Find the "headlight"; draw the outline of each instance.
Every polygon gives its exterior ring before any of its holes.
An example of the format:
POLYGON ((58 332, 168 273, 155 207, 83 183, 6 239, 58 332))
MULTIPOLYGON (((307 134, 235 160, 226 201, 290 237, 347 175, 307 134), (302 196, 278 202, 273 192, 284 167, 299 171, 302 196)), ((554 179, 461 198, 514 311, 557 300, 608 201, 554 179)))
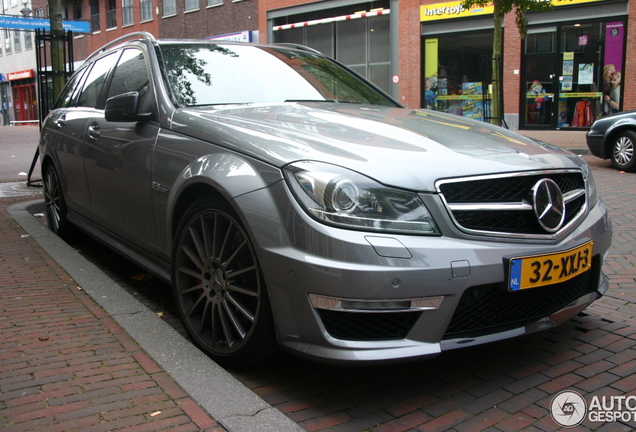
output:
POLYGON ((311 215, 322 222, 341 227, 375 231, 433 235, 440 234, 436 224, 417 194, 384 186, 367 177, 344 168, 324 163, 304 161, 291 164, 285 168, 286 178, 294 194, 305 210, 311 215))
POLYGON ((598 200, 596 184, 592 174, 591 170, 586 162, 582 167, 583 167, 584 174, 587 180, 588 198, 588 207, 589 209, 593 208, 596 204, 598 200))

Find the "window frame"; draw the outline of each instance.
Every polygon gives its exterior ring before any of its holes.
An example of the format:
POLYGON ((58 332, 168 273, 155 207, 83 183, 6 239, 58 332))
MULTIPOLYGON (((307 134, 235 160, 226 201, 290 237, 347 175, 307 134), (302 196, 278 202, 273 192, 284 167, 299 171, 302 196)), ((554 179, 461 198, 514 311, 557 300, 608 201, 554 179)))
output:
POLYGON ((134 25, 134 15, 133 0, 122 0, 122 27, 125 27, 134 25))

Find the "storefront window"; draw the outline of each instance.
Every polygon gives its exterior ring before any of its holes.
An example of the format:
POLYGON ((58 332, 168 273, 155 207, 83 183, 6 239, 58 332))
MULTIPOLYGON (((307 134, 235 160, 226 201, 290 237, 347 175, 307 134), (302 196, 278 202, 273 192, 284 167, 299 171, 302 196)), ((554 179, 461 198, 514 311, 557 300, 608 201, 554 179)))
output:
POLYGON ((492 74, 492 31, 424 37, 422 45, 424 51, 422 57, 424 61, 423 73, 422 106, 426 108, 450 113, 484 121, 488 119, 490 108, 490 86, 492 74))
POLYGON ((621 99, 622 68, 624 61, 624 23, 620 21, 601 22, 597 21, 529 29, 529 34, 525 41, 524 64, 524 81, 525 85, 523 98, 524 126, 530 128, 589 128, 596 118, 622 110, 621 99))

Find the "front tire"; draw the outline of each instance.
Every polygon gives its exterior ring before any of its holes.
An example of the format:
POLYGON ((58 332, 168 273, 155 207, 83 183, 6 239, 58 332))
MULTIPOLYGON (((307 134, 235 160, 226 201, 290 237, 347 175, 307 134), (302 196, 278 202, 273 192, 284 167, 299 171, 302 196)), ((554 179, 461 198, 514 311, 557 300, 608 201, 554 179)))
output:
POLYGON ((172 279, 174 297, 185 328, 194 343, 218 363, 230 366, 245 366, 260 362, 274 355, 278 351, 270 305, 253 245, 238 218, 230 206, 207 197, 198 200, 188 209, 180 222, 174 242, 172 279))
POLYGON ((629 130, 619 133, 613 140, 611 158, 613 166, 619 170, 631 172, 636 170, 636 156, 635 152, 636 148, 636 132, 629 130))

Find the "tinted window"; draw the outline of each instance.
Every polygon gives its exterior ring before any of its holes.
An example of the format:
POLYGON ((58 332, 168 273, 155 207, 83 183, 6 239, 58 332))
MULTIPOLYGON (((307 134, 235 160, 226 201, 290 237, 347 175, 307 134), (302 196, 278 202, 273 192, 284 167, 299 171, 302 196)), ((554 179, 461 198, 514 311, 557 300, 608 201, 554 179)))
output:
POLYGON ((101 58, 95 62, 87 77, 82 91, 77 102, 77 106, 96 107, 101 89, 109 71, 113 67, 119 53, 118 51, 117 53, 113 53, 101 58))
POLYGON ((147 71, 143 53, 136 49, 126 49, 123 53, 115 70, 108 92, 107 99, 113 96, 133 91, 144 93, 148 90, 149 76, 147 71))

